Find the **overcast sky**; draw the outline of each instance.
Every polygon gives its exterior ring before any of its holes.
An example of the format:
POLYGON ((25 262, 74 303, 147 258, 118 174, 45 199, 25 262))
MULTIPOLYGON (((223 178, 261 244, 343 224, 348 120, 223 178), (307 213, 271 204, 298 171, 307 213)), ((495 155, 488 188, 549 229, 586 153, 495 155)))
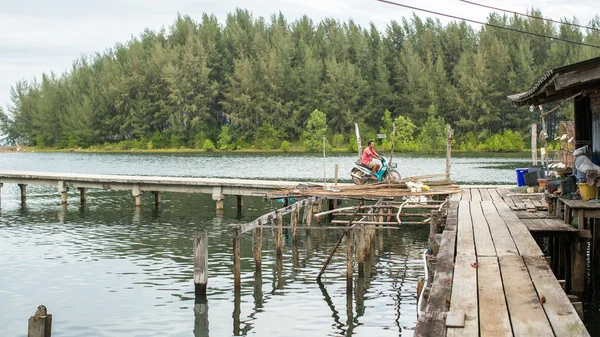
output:
MULTIPOLYGON (((290 22, 305 13, 316 22, 328 16, 344 21, 351 18, 364 27, 372 22, 382 29, 392 20, 411 16, 414 11, 371 0, 247 0, 243 1, 227 0, 75 0, 2 0, 0 12, 0 106, 5 108, 9 103, 11 86, 21 79, 31 80, 51 71, 60 74, 69 68, 80 55, 88 55, 106 50, 118 42, 125 42, 146 28, 157 30, 171 25, 179 12, 198 20, 204 12, 215 14, 221 22, 237 7, 250 10, 255 17, 268 17, 273 13, 281 11, 290 22)), ((587 24, 600 10, 597 0, 545 0, 473 0, 471 1, 518 12, 525 12, 532 7, 541 9, 544 16, 554 19, 578 17, 581 24, 587 24)), ((399 0, 395 2, 481 21, 485 21, 491 11, 480 7, 454 0, 399 0)), ((434 16, 421 12, 414 12, 421 17, 434 16)), ((448 19, 440 17, 441 22, 447 23, 448 19)))

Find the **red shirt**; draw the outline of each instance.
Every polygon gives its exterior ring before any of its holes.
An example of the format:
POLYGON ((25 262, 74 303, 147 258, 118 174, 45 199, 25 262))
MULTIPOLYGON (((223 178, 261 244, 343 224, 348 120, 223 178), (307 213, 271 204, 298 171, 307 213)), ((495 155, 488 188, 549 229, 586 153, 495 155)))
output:
POLYGON ((371 148, 367 147, 363 152, 362 161, 360 162, 364 165, 365 165, 372 161, 374 155, 374 151, 371 148))

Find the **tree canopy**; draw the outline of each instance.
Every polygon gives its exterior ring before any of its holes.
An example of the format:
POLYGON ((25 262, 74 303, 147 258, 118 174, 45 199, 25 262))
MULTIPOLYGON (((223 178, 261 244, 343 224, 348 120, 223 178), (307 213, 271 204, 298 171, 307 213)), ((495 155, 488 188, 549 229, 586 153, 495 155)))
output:
MULTIPOLYGON (((269 19, 253 17, 249 10, 237 9, 221 24, 214 15, 205 14, 198 20, 180 15, 168 29, 157 31, 146 30, 139 36, 102 52, 76 60, 70 70, 61 75, 44 74, 38 79, 20 81, 13 86, 8 111, 0 111, 0 131, 12 142, 61 148, 130 141, 142 147, 201 147, 228 149, 251 147, 278 148, 283 142, 305 144, 314 151, 324 135, 335 147, 352 138, 353 124, 360 123, 362 133, 370 135, 391 129, 391 121, 397 122, 396 149, 418 149, 410 143, 419 140, 428 150, 437 147, 439 140, 432 138, 448 124, 454 128, 459 143, 482 142, 491 137, 511 131, 525 133, 538 116, 527 109, 513 107, 505 96, 529 89, 537 76, 550 69, 600 55, 598 49, 487 27, 477 31, 464 22, 452 22, 444 26, 439 21, 415 16, 391 22, 381 31, 373 25, 363 28, 351 20, 346 23, 329 18, 317 23, 305 16, 291 23, 281 14, 272 15, 269 19)), ((600 45, 600 33, 596 30, 585 31, 536 19, 494 14, 488 16, 488 23, 593 44, 600 45)), ((550 129, 571 112, 560 109, 550 120, 550 129)), ((600 17, 595 17, 590 26, 600 29, 600 17)), ((543 16, 538 9, 531 14, 543 16)))

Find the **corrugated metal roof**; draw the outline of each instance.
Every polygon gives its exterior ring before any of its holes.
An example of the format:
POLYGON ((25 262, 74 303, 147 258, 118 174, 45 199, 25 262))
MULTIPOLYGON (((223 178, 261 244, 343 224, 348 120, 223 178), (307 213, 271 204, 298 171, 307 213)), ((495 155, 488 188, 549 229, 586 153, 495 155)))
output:
POLYGON ((516 104, 522 103, 526 100, 533 98, 540 93, 542 89, 544 89, 545 85, 561 75, 570 72, 577 70, 581 70, 587 68, 591 66, 596 66, 600 64, 600 57, 598 57, 579 62, 549 70, 539 79, 531 89, 525 92, 515 94, 507 96, 507 98, 516 104))

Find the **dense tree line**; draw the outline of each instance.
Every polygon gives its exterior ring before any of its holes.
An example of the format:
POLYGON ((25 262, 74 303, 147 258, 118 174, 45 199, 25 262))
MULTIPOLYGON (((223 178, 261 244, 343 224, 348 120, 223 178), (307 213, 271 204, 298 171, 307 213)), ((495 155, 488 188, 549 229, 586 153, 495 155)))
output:
MULTIPOLYGON (((64 74, 43 74, 40 80, 17 82, 11 93, 11 104, 6 112, 0 111, 0 127, 10 141, 42 147, 81 147, 118 143, 125 147, 153 148, 184 147, 237 149, 254 147, 259 149, 284 148, 297 143, 309 150, 319 147, 319 138, 325 137, 335 148, 352 147, 354 122, 359 123, 363 136, 371 137, 378 133, 389 133, 393 122, 398 126, 396 149, 405 150, 436 147, 435 134, 442 134, 446 123, 454 127, 458 146, 471 149, 498 135, 527 134, 530 124, 538 121, 539 113, 512 106, 505 96, 528 89, 546 70, 600 55, 598 49, 492 28, 475 29, 463 22, 453 22, 444 26, 438 21, 414 17, 392 22, 382 31, 373 25, 362 27, 351 21, 345 22, 329 19, 316 23, 306 16, 289 23, 282 14, 256 19, 247 10, 236 10, 221 24, 214 16, 205 14, 198 22, 187 16, 179 16, 168 30, 143 32, 140 36, 101 53, 81 58, 64 74)), ((600 32, 592 30, 583 31, 568 25, 557 25, 541 20, 491 14, 487 22, 540 34, 600 45, 600 32)), ((567 107, 551 117, 550 128, 573 112, 567 107)), ((596 17, 589 25, 600 29, 600 18, 596 17)), ((381 145, 391 147, 389 139, 381 145)), ((536 9, 532 14, 542 16, 536 9)))

